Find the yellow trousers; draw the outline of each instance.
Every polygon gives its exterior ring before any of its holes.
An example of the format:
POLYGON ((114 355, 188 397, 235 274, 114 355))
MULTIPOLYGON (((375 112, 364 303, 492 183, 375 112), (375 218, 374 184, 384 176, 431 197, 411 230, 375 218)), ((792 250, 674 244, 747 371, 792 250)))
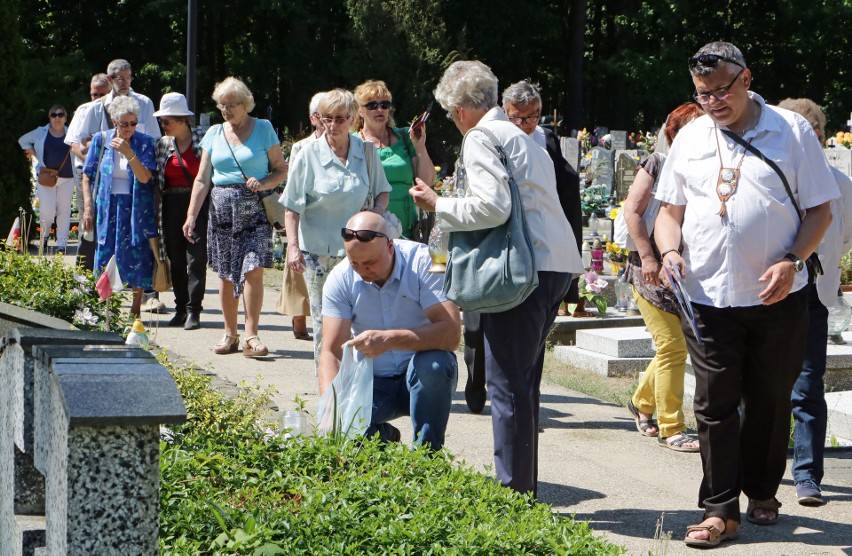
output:
POLYGON ((678 316, 662 310, 645 300, 634 288, 633 292, 639 308, 656 347, 656 354, 648 366, 632 398, 633 405, 642 413, 651 414, 656 413, 661 437, 666 438, 686 430, 682 411, 685 367, 687 355, 686 345, 678 316))

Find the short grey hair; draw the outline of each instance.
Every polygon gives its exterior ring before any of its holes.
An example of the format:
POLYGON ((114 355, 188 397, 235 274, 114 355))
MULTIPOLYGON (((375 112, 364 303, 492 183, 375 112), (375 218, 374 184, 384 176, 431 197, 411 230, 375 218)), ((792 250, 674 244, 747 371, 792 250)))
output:
POLYGON ((536 83, 532 83, 528 80, 523 80, 511 85, 504 90, 502 96, 502 105, 505 110, 508 103, 518 106, 527 106, 533 103, 541 104, 540 86, 536 83))
POLYGON ((212 98, 219 104, 222 98, 228 94, 232 94, 238 98, 240 103, 246 107, 247 112, 251 112, 255 106, 255 102, 252 94, 244 82, 234 77, 229 76, 215 86, 212 98))
POLYGON ((355 115, 358 109, 358 103, 353 93, 344 89, 338 88, 324 93, 318 104, 318 110, 321 114, 325 114, 339 112, 344 112, 351 117, 355 115))
POLYGON ((125 96, 116 96, 107 108, 110 115, 113 120, 117 121, 126 115, 131 114, 138 116, 140 111, 140 106, 137 100, 128 95, 125 96))
MULTIPOLYGON (((707 44, 701 47, 694 55, 692 59, 702 55, 711 54, 717 55, 734 61, 735 64, 728 62, 723 63, 730 65, 739 64, 743 69, 747 67, 746 61, 740 49, 730 43, 726 42, 716 41, 707 44)), ((711 66, 704 65, 699 62, 689 68, 691 76, 705 76, 710 74, 717 70, 720 66, 719 65, 711 66)))
POLYGON ((100 73, 93 75, 89 86, 100 87, 109 86, 108 76, 104 73, 100 73))
POLYGON ((826 117, 821 108, 817 103, 810 99, 806 98, 788 98, 781 101, 777 106, 784 109, 789 110, 798 114, 805 118, 819 135, 820 139, 825 140, 825 135, 826 117))
POLYGON ((320 103, 322 99, 325 94, 325 91, 314 94, 309 103, 309 115, 314 115, 312 114, 318 113, 320 103))
POLYGON ((498 97, 498 80, 489 67, 479 61, 457 61, 450 65, 442 76, 434 92, 435 98, 444 110, 451 111, 458 107, 489 110, 497 105, 498 97))
POLYGON ((116 59, 111 61, 108 65, 106 74, 111 77, 114 77, 117 72, 125 70, 129 70, 132 71, 132 67, 128 61, 124 59, 116 59))

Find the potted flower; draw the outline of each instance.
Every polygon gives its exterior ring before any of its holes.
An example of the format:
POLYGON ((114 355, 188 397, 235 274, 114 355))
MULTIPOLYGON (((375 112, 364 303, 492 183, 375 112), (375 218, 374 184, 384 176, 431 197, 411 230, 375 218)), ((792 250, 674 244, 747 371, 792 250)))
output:
POLYGON ((593 303, 596 307, 600 315, 605 315, 607 308, 607 301, 604 295, 601 293, 608 284, 605 280, 601 279, 594 271, 590 271, 580 276, 579 281, 579 291, 580 301, 572 314, 573 317, 592 316, 592 314, 585 311, 585 306, 587 302, 593 303))

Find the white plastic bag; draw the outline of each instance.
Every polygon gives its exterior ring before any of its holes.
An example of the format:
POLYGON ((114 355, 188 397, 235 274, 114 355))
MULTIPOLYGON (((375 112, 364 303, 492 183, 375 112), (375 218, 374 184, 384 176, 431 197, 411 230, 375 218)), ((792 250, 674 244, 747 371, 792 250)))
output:
POLYGON ((353 438, 364 434, 371 421, 373 397, 373 359, 365 358, 358 362, 354 360, 353 348, 347 344, 343 345, 343 355, 338 374, 320 399, 317 410, 317 436, 342 436, 353 438))
MULTIPOLYGON (((631 251, 635 251, 636 247, 632 240, 627 229, 624 207, 623 206, 616 216, 613 227, 613 236, 612 241, 621 248, 631 251)), ((656 218, 658 214, 661 202, 653 196, 650 200, 642 217, 647 229, 649 237, 653 232, 656 218)))

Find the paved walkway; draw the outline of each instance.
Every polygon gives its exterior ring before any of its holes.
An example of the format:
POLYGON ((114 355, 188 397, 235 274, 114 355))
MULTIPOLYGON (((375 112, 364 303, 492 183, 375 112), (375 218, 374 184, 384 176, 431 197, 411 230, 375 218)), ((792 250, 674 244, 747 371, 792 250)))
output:
MULTIPOLYGON (((701 474, 699 455, 678 453, 658 447, 655 440, 638 435, 626 409, 545 382, 542 387, 541 421, 544 431, 540 438, 540 499, 562 515, 575 515, 612 541, 627 547, 628 555, 647 555, 656 548, 653 539, 657 521, 665 511, 664 531, 672 531, 673 540, 668 545, 667 555, 697 554, 681 542, 686 526, 700 520, 695 498, 701 474)), ((216 356, 210 349, 223 335, 215 275, 209 272, 206 308, 202 316, 202 329, 190 332, 165 326, 172 314, 145 316, 160 320, 161 327, 156 335, 156 343, 187 360, 194 361, 230 382, 259 379, 261 384, 277 388, 274 399, 280 409, 292 409, 295 395, 308 399, 308 408, 315 408, 318 396, 310 342, 294 340, 289 319, 273 311, 278 292, 267 287, 261 321, 261 337, 271 350, 269 358, 251 360, 239 354, 216 356)), ((744 555, 852 555, 852 452, 830 454, 824 487, 829 503, 821 508, 803 508, 796 503, 794 489, 789 479, 782 484, 778 497, 783 504, 781 522, 773 527, 760 527, 744 522, 740 541, 715 550, 713 554, 744 555)), ((492 437, 489 405, 482 415, 472 415, 465 405, 463 391, 466 373, 460 356, 459 383, 454 399, 447 435, 447 448, 476 469, 488 473, 492 462, 492 437)), ((411 437, 411 427, 405 418, 394 422, 403 432, 403 439, 411 437)), ((160 297, 169 307, 173 307, 173 296, 168 292, 160 297)))

